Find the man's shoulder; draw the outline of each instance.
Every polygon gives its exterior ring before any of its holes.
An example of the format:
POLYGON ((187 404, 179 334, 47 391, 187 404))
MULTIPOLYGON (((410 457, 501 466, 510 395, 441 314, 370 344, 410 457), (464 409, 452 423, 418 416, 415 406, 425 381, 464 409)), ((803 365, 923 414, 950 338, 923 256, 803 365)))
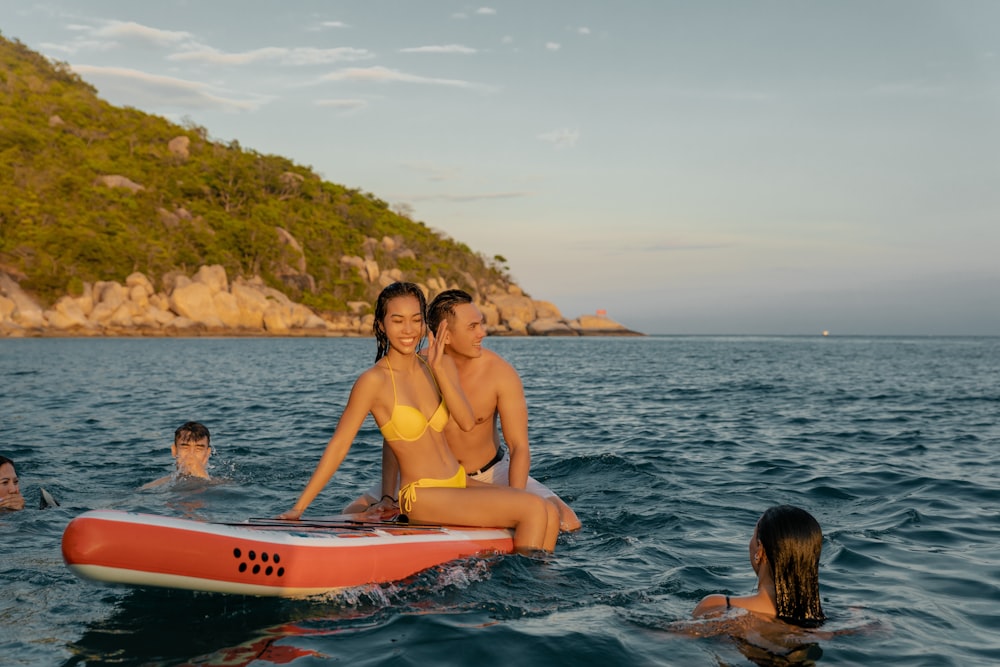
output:
POLYGON ((152 481, 145 484, 140 487, 140 490, 147 490, 157 488, 169 482, 174 479, 175 475, 168 475, 152 481))
POLYGON ((495 351, 484 348, 483 347, 481 360, 484 362, 484 365, 490 365, 496 367, 508 368, 513 371, 514 369, 510 363, 495 351))
POLYGON ((514 367, 509 362, 496 352, 484 348, 482 356, 480 358, 482 371, 489 373, 491 377, 498 379, 519 380, 520 376, 514 367))

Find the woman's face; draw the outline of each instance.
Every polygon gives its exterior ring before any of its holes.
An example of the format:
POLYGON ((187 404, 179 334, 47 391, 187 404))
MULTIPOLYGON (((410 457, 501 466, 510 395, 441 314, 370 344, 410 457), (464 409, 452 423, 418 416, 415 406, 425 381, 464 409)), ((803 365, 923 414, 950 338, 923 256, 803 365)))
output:
POLYGON ((0 498, 10 496, 20 495, 19 484, 19 480, 12 464, 5 463, 0 466, 0 498))
POLYGON ((413 353, 422 336, 424 324, 419 301, 415 296, 405 295, 390 300, 386 306, 386 313, 383 324, 390 347, 404 354, 413 353))

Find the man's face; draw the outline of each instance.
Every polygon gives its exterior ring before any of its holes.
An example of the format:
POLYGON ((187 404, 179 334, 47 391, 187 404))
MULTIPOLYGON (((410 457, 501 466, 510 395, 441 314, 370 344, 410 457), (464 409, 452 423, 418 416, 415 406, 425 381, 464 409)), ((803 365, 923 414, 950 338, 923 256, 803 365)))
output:
POLYGON ((471 303, 466 303, 456 306, 448 328, 449 342, 449 353, 459 356, 477 358, 482 355, 481 343, 486 334, 483 315, 476 305, 471 303))
POLYGON ((204 476, 206 467, 211 453, 208 438, 191 438, 172 445, 172 452, 176 460, 177 469, 179 474, 183 475, 204 476))

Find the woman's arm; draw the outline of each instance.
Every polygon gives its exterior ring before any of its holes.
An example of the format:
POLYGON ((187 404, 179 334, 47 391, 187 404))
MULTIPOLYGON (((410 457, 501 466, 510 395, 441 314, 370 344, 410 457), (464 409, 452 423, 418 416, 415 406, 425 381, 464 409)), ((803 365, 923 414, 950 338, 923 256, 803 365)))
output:
POLYGON ((398 492, 399 470, 399 464, 391 448, 385 440, 383 440, 382 463, 382 482, 381 491, 383 500, 387 496, 394 498, 398 492))
POLYGON ((304 490, 291 510, 280 515, 279 519, 298 519, 315 498, 331 479, 346 455, 365 418, 371 410, 379 385, 378 377, 367 370, 356 382, 351 392, 348 402, 319 462, 304 490))
POLYGON ((432 372, 446 404, 451 417, 463 432, 471 431, 476 425, 475 414, 460 384, 457 369, 453 360, 445 354, 445 341, 447 337, 447 319, 443 319, 436 335, 432 332, 428 332, 428 341, 427 362, 432 372))

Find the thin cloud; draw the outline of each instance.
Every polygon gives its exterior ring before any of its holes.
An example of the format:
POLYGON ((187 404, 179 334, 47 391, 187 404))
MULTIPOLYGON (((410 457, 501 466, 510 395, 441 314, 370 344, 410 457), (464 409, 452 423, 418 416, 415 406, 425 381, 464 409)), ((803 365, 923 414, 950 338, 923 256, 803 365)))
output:
POLYGON ((728 242, 686 240, 670 241, 672 240, 652 241, 630 239, 610 240, 578 239, 580 240, 566 242, 569 246, 580 249, 596 251, 609 255, 661 254, 679 252, 706 251, 721 250, 738 246, 734 243, 728 242))
POLYGON ((672 88, 663 90, 665 94, 672 97, 733 102, 764 102, 772 99, 773 95, 765 92, 733 89, 693 89, 672 88))
POLYGON ((679 241, 677 242, 662 242, 623 247, 629 252, 646 253, 658 253, 684 251, 715 250, 735 247, 734 243, 714 243, 706 242, 700 243, 679 241))
POLYGON ((463 194, 452 194, 420 195, 408 198, 413 201, 445 201, 449 202, 462 203, 486 200, 516 199, 520 198, 531 197, 534 193, 527 191, 510 191, 506 192, 481 193, 463 194))
POLYGON ((342 29, 350 27, 349 24, 345 23, 341 21, 323 21, 317 26, 310 30, 335 29, 342 29))
POLYGON ((399 50, 402 53, 423 53, 446 54, 474 54, 478 52, 476 49, 462 45, 455 44, 449 45, 433 45, 418 47, 403 48, 399 50))
POLYGON ((263 62, 275 62, 279 64, 293 66, 330 64, 337 62, 352 62, 371 58, 375 55, 365 49, 360 49, 349 47, 341 47, 329 49, 303 48, 266 47, 249 51, 234 53, 225 53, 209 47, 179 52, 168 56, 168 60, 174 61, 195 62, 217 65, 227 65, 240 66, 263 62))
POLYGON ((583 26, 580 27, 576 29, 577 34, 584 36, 590 35, 591 34, 591 30, 587 27, 583 26))
POLYGON ((48 42, 44 42, 39 45, 40 49, 44 52, 57 52, 69 55, 74 55, 82 51, 94 52, 111 50, 117 46, 115 43, 106 41, 75 39, 66 44, 59 44, 48 42))
POLYGON ((545 48, 550 51, 557 51, 561 48, 561 44, 554 42, 548 42, 545 44, 545 48))
POLYGON ((367 68, 348 68, 329 73, 321 77, 321 81, 345 82, 400 83, 408 83, 422 85, 433 85, 487 91, 493 90, 491 86, 462 80, 427 77, 407 73, 380 66, 374 66, 367 68))
POLYGON ((897 82, 895 83, 887 83, 876 86, 872 89, 872 93, 879 96, 917 97, 934 96, 938 96, 948 92, 944 86, 930 84, 911 82, 897 82))
POLYGON ((369 103, 365 100, 357 99, 350 99, 345 98, 341 99, 328 99, 318 100, 313 103, 320 107, 327 107, 347 112, 358 111, 367 107, 369 103))
POLYGON ((405 162, 400 165, 406 169, 419 173, 424 174, 428 180, 436 182, 442 182, 456 179, 460 173, 459 170, 453 167, 443 167, 435 164, 423 162, 405 162))
POLYGON ((168 55, 167 60, 181 62, 195 62, 218 65, 244 65, 259 62, 263 60, 275 60, 284 55, 288 50, 276 47, 267 47, 241 53, 224 53, 210 47, 206 47, 195 50, 190 50, 168 55))
POLYGON ((269 98, 261 97, 240 100, 222 96, 203 83, 157 75, 126 68, 83 65, 72 65, 73 70, 96 86, 103 96, 110 97, 132 106, 143 108, 211 109, 232 112, 254 111, 268 102, 269 98))
POLYGON ((194 35, 185 31, 173 31, 154 28, 133 22, 111 21, 92 31, 93 36, 105 38, 141 41, 162 47, 170 46, 191 41, 194 35))
POLYGON ((194 35, 185 31, 171 31, 154 28, 133 22, 107 21, 98 26, 73 23, 65 27, 76 34, 68 43, 59 44, 46 42, 40 45, 46 50, 70 54, 77 54, 83 52, 104 52, 123 47, 123 43, 138 44, 143 47, 168 48, 175 48, 179 45, 194 45, 194 35))
POLYGON ((488 7, 481 7, 474 12, 478 15, 496 15, 496 10, 492 8, 488 7))
POLYGON ((580 137, 579 130, 567 128, 560 128, 548 132, 537 135, 538 139, 551 144, 557 149, 570 148, 574 148, 580 137))

